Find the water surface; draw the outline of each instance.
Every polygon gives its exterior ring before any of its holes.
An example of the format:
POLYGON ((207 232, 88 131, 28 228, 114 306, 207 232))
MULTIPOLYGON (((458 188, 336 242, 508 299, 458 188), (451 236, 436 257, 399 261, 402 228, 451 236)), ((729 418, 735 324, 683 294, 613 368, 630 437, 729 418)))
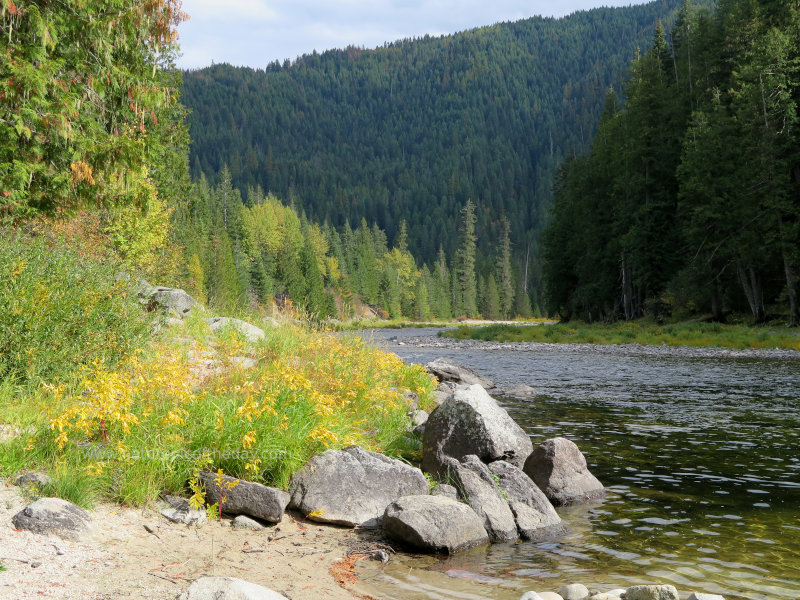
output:
POLYGON ((419 336, 433 331, 394 330, 372 332, 372 341, 411 362, 423 363, 444 355, 492 378, 500 388, 523 383, 535 387, 536 394, 523 399, 494 394, 536 443, 554 435, 568 437, 581 447, 593 472, 611 490, 605 501, 558 510, 568 527, 566 536, 544 542, 495 545, 447 560, 424 557, 393 560, 387 568, 366 575, 385 595, 398 598, 517 598, 524 589, 553 590, 573 581, 607 589, 641 583, 672 583, 680 590, 722 594, 728 600, 800 599, 800 361, 796 358, 769 359, 717 356, 651 355, 633 348, 622 349, 528 344, 524 352, 507 343, 501 348, 418 347, 419 336))

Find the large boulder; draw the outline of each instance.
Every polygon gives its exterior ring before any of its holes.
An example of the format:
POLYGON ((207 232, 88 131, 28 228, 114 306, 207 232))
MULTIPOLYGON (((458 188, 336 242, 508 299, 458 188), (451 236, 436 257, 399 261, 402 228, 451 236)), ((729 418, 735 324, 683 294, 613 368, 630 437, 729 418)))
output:
POLYGON ((254 343, 265 338, 265 332, 256 326, 239 319, 224 317, 213 317, 206 320, 211 330, 216 334, 227 328, 231 328, 242 334, 248 343, 254 343))
POLYGON ((589 472, 586 460, 576 444, 565 438, 559 437, 547 440, 535 448, 524 464, 523 470, 545 494, 550 501, 557 506, 598 498, 604 496, 604 488, 601 482, 589 472))
POLYGON ((388 503, 402 496, 429 495, 429 484, 419 469, 397 460, 357 447, 349 447, 343 450, 328 450, 308 461, 304 467, 294 475, 290 488, 291 500, 290 506, 298 510, 312 520, 350 526, 377 527, 388 503))
POLYGON ((186 317, 195 310, 204 310, 203 306, 182 289, 170 288, 166 287, 152 286, 143 281, 137 289, 137 293, 140 301, 145 304, 151 309, 160 308, 169 313, 174 314, 182 319, 186 317))
POLYGON ((30 504, 12 518, 12 524, 18 529, 26 530, 39 534, 51 534, 68 539, 78 539, 81 534, 88 532, 91 528, 91 518, 87 512, 74 504, 63 499, 46 497, 48 498, 41 498, 30 504))
POLYGON ((417 496, 402 496, 388 505, 383 516, 382 525, 387 534, 400 541, 419 549, 434 552, 445 552, 451 554, 488 543, 489 539, 481 518, 468 506, 445 496, 417 496))
MULTIPOLYGON (((222 474, 222 485, 225 491, 225 499, 222 503, 222 513, 238 515, 244 514, 274 523, 281 522, 286 507, 290 500, 290 495, 284 491, 257 483, 240 480, 222 474)), ((205 500, 210 504, 221 502, 221 489, 217 482, 218 474, 211 472, 201 472, 200 477, 206 491, 205 500)))
POLYGON ((451 382, 457 384, 470 385, 477 384, 487 389, 494 388, 494 383, 489 379, 481 376, 471 369, 463 365, 457 363, 447 358, 441 357, 429 362, 426 366, 426 370, 431 374, 438 378, 441 382, 451 382))
POLYGON ((479 384, 455 390, 454 394, 432 412, 426 424, 423 439, 423 456, 422 469, 440 477, 443 473, 446 456, 460 460, 469 455, 475 455, 485 463, 503 459, 521 468, 532 449, 532 444, 527 434, 489 394, 479 384))
POLYGON ((460 463, 452 458, 448 459, 448 477, 453 483, 469 506, 483 519, 485 529, 493 542, 513 541, 519 537, 514 516, 508 503, 497 486, 488 467, 475 456, 471 455, 466 457, 460 463))
POLYGON ((514 515, 518 530, 521 536, 526 539, 535 539, 558 532, 562 531, 561 519, 556 512, 553 506, 544 494, 521 469, 505 461, 497 461, 487 466, 497 481, 497 484, 504 494, 514 515))
POLYGON ((179 596, 177 600, 287 600, 283 595, 262 586, 231 577, 201 577, 193 582, 186 591, 179 596))
POLYGON ((671 585, 641 585, 628 588, 622 596, 622 600, 679 600, 679 595, 676 588, 671 585))

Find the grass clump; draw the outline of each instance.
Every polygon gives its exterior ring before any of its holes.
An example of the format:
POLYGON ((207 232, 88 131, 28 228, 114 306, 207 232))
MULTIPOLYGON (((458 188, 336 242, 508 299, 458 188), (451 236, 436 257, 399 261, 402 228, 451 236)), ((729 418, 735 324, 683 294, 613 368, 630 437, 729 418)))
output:
POLYGON ((454 330, 439 334, 457 339, 469 339, 485 341, 514 342, 625 344, 684 346, 709 346, 739 349, 777 348, 781 349, 800 350, 800 336, 797 331, 779 325, 761 326, 692 322, 661 325, 644 321, 608 324, 590 324, 579 322, 562 323, 546 326, 493 325, 485 327, 462 326, 454 330))

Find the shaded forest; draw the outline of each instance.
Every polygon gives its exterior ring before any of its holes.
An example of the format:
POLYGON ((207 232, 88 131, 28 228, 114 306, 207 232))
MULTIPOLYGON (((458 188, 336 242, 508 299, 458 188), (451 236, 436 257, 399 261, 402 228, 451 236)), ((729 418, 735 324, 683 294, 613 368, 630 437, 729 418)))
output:
POLYGON ((623 103, 613 92, 609 94, 596 137, 588 154, 571 157, 562 168, 557 181, 552 222, 544 238, 548 308, 566 318, 577 316, 589 320, 632 319, 646 315, 662 319, 675 312, 704 313, 721 322, 732 312, 750 313, 755 323, 786 314, 791 325, 799 325, 798 282, 800 271, 800 11, 797 3, 762 0, 721 0, 716 11, 696 8, 686 1, 669 36, 660 25, 648 50, 633 61, 623 103))

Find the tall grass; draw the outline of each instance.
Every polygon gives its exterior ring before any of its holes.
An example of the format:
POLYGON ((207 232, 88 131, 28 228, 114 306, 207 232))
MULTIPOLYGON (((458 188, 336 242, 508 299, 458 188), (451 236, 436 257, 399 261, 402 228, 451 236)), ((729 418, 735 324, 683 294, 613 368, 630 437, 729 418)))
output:
POLYGON ((565 323, 548 326, 533 326, 493 325, 485 327, 474 327, 462 326, 452 331, 445 332, 441 335, 458 339, 470 339, 486 341, 514 342, 585 343, 610 344, 629 344, 683 346, 711 346, 740 349, 774 348, 800 350, 800 332, 780 325, 761 326, 727 325, 716 323, 680 323, 661 325, 644 321, 607 324, 565 323))
POLYGON ((88 260, 62 240, 42 235, 27 236, 13 230, 0 228, 0 379, 22 382, 37 382, 69 377, 78 367, 98 361, 110 365, 115 364, 143 342, 149 322, 129 292, 129 283, 115 281, 115 265, 110 261, 103 262, 88 260))

